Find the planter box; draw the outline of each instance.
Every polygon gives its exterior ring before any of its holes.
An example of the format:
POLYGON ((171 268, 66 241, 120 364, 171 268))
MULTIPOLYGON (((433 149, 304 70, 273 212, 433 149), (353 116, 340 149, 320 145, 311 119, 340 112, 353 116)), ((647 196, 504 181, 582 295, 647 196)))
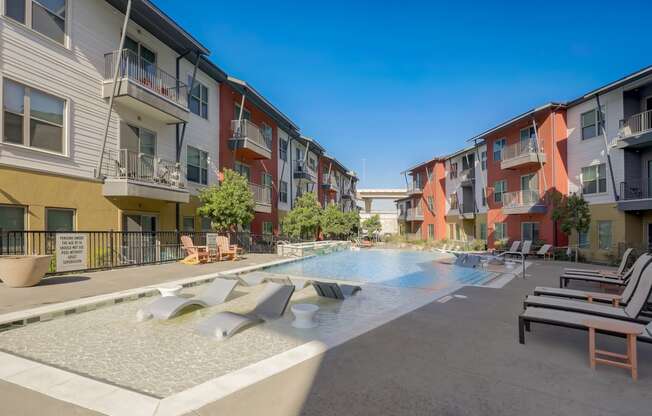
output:
POLYGON ((30 287, 38 284, 48 270, 52 256, 48 255, 18 256, 13 255, 11 256, 0 256, 0 278, 8 287, 30 287))

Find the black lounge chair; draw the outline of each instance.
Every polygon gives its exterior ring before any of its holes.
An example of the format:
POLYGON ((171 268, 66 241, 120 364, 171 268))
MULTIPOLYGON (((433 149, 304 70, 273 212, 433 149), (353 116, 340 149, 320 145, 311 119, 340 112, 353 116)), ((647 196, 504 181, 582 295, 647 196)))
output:
POLYGON ((623 291, 620 295, 615 295, 599 292, 594 292, 582 290, 548 287, 536 287, 534 290, 534 296, 548 296, 581 300, 585 301, 590 300, 600 303, 611 303, 615 306, 621 305, 626 306, 635 290, 640 278, 641 273, 632 273, 635 269, 647 267, 652 261, 652 255, 648 254, 644 254, 638 258, 626 276, 626 284, 623 291))
POLYGON ((604 270, 568 268, 564 268, 564 274, 570 274, 574 275, 576 274, 589 276, 622 279, 625 273, 625 269, 627 265, 629 259, 633 251, 633 248, 628 248, 624 253, 618 268, 616 272, 609 270, 604 270))
POLYGON ((246 326, 257 324, 269 320, 280 318, 284 313, 295 290, 295 286, 269 282, 265 286, 258 300, 254 310, 246 314, 241 314, 230 312, 221 312, 199 323, 197 328, 197 332, 205 336, 212 337, 222 340, 231 336, 240 329, 246 326))
POLYGON ((527 296, 524 303, 525 313, 530 307, 562 310, 566 311, 584 313, 591 315, 622 320, 642 323, 646 323, 650 322, 650 318, 642 314, 652 290, 652 267, 639 263, 632 274, 640 273, 640 277, 633 294, 624 308, 575 300, 566 299, 542 296, 527 296))
POLYGON ((363 289, 359 286, 343 284, 340 285, 336 283, 316 281, 312 281, 311 283, 319 296, 334 299, 343 300, 347 298, 352 296, 359 291, 363 289))

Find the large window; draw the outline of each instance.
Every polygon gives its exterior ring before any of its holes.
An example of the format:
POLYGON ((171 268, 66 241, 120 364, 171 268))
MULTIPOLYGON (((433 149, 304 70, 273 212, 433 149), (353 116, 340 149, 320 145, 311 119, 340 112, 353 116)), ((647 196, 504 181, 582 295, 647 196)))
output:
POLYGON ((182 222, 183 231, 188 232, 193 232, 195 228, 194 223, 194 217, 190 216, 185 216, 187 217, 183 217, 183 224, 182 222))
POLYGON ((434 224, 428 224, 428 239, 430 240, 434 240, 435 236, 435 228, 434 224))
POLYGON ((212 231, 212 222, 211 218, 207 217, 201 217, 201 230, 207 232, 208 232, 212 231))
POLYGON ((279 201, 285 203, 289 202, 288 201, 288 183, 285 181, 280 181, 279 194, 279 201))
POLYGON ((590 246, 590 242, 589 233, 587 232, 580 232, 578 235, 578 244, 580 248, 589 248, 590 246))
POLYGON ((272 187, 273 178, 271 174, 264 172, 263 172, 261 176, 261 184, 266 187, 272 187))
MULTIPOLYGON (((189 108, 191 112, 205 119, 208 119, 208 96, 209 92, 208 88, 196 80, 190 91, 189 108)), ((189 75, 188 85, 190 85, 192 81, 192 75, 189 75)))
POLYGON ((610 250, 612 243, 612 221, 597 221, 598 239, 598 243, 599 249, 606 250, 610 250))
POLYGON ((427 199, 427 205, 430 212, 434 212, 434 200, 433 196, 428 196, 427 199))
POLYGON ((594 165, 582 168, 581 178, 582 186, 582 194, 592 194, 603 193, 607 191, 606 170, 606 164, 600 164, 598 165, 594 165))
POLYGON ((521 227, 522 241, 535 241, 539 240, 539 222, 522 222, 521 227))
MULTIPOLYGON (((234 119, 238 120, 240 117, 241 108, 239 104, 235 104, 234 113, 234 119)), ((245 108, 242 113, 242 119, 245 120, 251 120, 251 113, 245 108)))
POLYGON ((525 151, 526 148, 529 151, 534 151, 536 148, 535 143, 536 145, 536 131, 534 127, 530 126, 531 127, 524 128, 520 130, 520 145, 522 150, 525 151))
POLYGON ((495 241, 507 239, 507 224, 505 223, 495 223, 494 226, 494 239, 495 241))
POLYGON ((496 140, 493 144, 493 160, 496 161, 501 161, 502 159, 502 152, 506 144, 506 138, 496 140))
POLYGON ((458 197, 456 193, 454 193, 450 195, 450 209, 455 210, 453 209, 458 209, 459 207, 458 197))
MULTIPOLYGON (((596 108, 587 112, 581 114, 581 136, 583 140, 595 137, 600 133, 598 126, 598 112, 596 108)), ((604 110, 602 115, 604 118, 604 110)))
POLYGON ((450 170, 449 175, 450 179, 457 178, 458 174, 458 165, 455 161, 455 163, 450 163, 450 170))
POLYGON ((239 162, 235 162, 234 168, 236 169, 233 169, 248 180, 246 181, 250 181, 251 175, 251 170, 249 166, 239 162))
POLYGON ((4 14, 8 17, 25 25, 59 43, 65 44, 66 22, 66 0, 5 0, 5 7, 4 14))
POLYGON ((487 238, 487 224, 485 223, 480 223, 480 231, 479 229, 480 239, 482 240, 486 240, 487 238))
POLYGON ((64 153, 64 123, 65 101, 36 89, 5 79, 3 91, 4 134, 2 140, 7 143, 11 143, 58 153, 64 153))
POLYGON ((273 234, 273 223, 271 222, 263 222, 263 234, 265 235, 269 235, 273 234))
POLYGON ((288 153, 288 140, 282 139, 280 140, 279 149, 279 158, 284 161, 287 161, 288 153))
POLYGON ((7 231, 23 231, 25 228, 25 208, 20 206, 0 205, 0 244, 2 244, 0 250, 4 253, 12 254, 15 253, 21 253, 24 247, 24 238, 22 234, 7 233, 7 231))
POLYGON ((499 180, 501 181, 496 181, 494 184, 494 202, 498 203, 502 203, 502 199, 503 195, 507 190, 506 185, 506 181, 504 180, 499 180))
POLYGON ((187 146, 187 178, 189 181, 205 185, 208 184, 208 153, 190 146, 187 146))
POLYGON ((481 168, 483 171, 486 170, 487 166, 487 153, 486 151, 482 151, 481 154, 481 168))
POLYGON ((71 209, 47 208, 46 211, 46 231, 74 231, 75 227, 74 221, 75 215, 75 210, 71 209))
POLYGON ((261 123, 260 130, 264 140, 270 150, 272 148, 273 138, 272 128, 266 124, 265 123, 261 123))
POLYGON ((487 189, 483 187, 481 190, 481 203, 483 207, 487 205, 486 190, 487 189))

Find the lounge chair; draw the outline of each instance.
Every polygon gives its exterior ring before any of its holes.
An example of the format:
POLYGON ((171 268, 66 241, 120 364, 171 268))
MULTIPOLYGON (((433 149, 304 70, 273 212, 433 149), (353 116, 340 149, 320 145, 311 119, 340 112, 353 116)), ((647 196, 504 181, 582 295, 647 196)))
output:
POLYGON ((258 300, 255 308, 249 313, 245 314, 241 314, 230 312, 221 312, 199 323, 197 327, 197 332, 205 336, 214 337, 221 341, 231 336, 240 329, 246 326, 260 323, 265 321, 279 318, 284 314, 295 288, 293 285, 288 285, 271 282, 266 284, 258 300))
POLYGON ((577 274, 593 276, 611 278, 621 278, 626 273, 625 270, 633 250, 632 248, 628 248, 624 253, 619 266, 616 272, 609 270, 580 269, 574 268, 564 268, 564 274, 577 274))
POLYGON ((560 277, 559 287, 565 287, 571 281, 579 281, 591 283, 607 284, 621 286, 625 286, 633 268, 633 265, 622 275, 618 276, 614 274, 610 275, 606 274, 588 274, 572 272, 565 272, 560 277))
POLYGON ((511 246, 510 246, 509 250, 503 250, 499 253, 503 254, 509 252, 518 252, 520 245, 521 245, 521 241, 513 241, 511 246))
POLYGON ((195 246, 191 238, 186 235, 180 237, 182 246, 186 251, 187 255, 184 261, 196 261, 200 263, 204 263, 210 261, 210 255, 209 250, 207 246, 195 246))
POLYGON ((526 310, 531 307, 554 309, 583 313, 592 315, 629 321, 646 323, 650 321, 649 317, 640 316, 647 304, 647 300, 652 290, 652 267, 638 263, 636 269, 631 273, 634 275, 640 272, 640 277, 632 295, 627 304, 624 308, 619 306, 610 306, 602 304, 591 303, 578 300, 574 300, 551 297, 528 295, 523 303, 526 310))
POLYGON ((237 245, 230 244, 229 236, 217 236, 216 239, 217 248, 219 260, 226 258, 233 260, 237 260, 238 254, 239 249, 237 245))
POLYGON ((202 293, 193 297, 189 298, 178 296, 172 296, 160 297, 138 311, 137 316, 138 321, 142 321, 150 319, 167 320, 176 316, 185 309, 191 306, 195 306, 201 308, 218 305, 224 302, 232 292, 238 282, 235 280, 215 278, 202 293))
POLYGON ((454 265, 462 267, 472 268, 476 268, 480 263, 482 259, 480 255, 471 255, 466 253, 464 254, 460 254, 455 261, 454 265))
POLYGON ((348 297, 352 296, 359 291, 362 290, 360 286, 351 285, 328 282, 313 281, 309 283, 311 283, 319 296, 334 299, 344 300, 348 297))
POLYGON ((547 258, 552 258, 552 254, 550 251, 552 247, 553 246, 549 244, 545 244, 540 247, 540 249, 534 254, 537 256, 541 257, 545 260, 547 258))
POLYGON ((599 303, 610 303, 615 306, 622 305, 627 305, 640 279, 641 273, 633 273, 634 269, 639 270, 640 267, 647 267, 652 261, 652 255, 648 254, 644 254, 638 258, 628 273, 627 278, 627 283, 623 291, 620 295, 597 292, 561 288, 545 287, 536 287, 534 290, 534 296, 548 296, 589 301, 595 301, 599 303))

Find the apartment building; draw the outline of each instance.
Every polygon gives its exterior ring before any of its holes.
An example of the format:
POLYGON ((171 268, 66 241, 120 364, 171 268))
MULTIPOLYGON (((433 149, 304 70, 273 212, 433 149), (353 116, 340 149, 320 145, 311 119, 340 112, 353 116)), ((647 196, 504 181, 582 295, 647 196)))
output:
MULTIPOLYGON (((287 200, 287 182, 279 183, 279 162, 280 156, 279 131, 290 131, 297 135, 298 127, 286 116, 277 109, 250 85, 243 81, 229 76, 227 81, 220 85, 220 136, 229 138, 220 142, 220 167, 234 170, 248 179, 255 203, 255 217, 251 224, 245 225, 246 230, 256 234, 277 234, 279 230, 279 219, 278 206, 281 199, 287 200)), ((287 132, 282 140, 287 154, 287 132)))
POLYGON ((45 230, 139 230, 202 229, 208 226, 207 221, 196 216, 197 190, 217 182, 213 171, 218 160, 216 133, 219 129, 218 86, 227 77, 220 69, 202 57, 210 53, 205 47, 149 2, 133 2, 121 51, 121 34, 126 12, 126 2, 115 0, 60 0, 47 2, 4 0, 0 9, 0 81, 3 110, 0 125, 0 228, 45 230), (106 119, 112 94, 114 99, 105 139, 106 119), (114 92, 113 77, 117 74, 118 82, 114 92))
POLYGON ((580 245, 585 256, 601 260, 612 259, 622 252, 625 246, 646 249, 652 246, 652 67, 648 67, 590 92, 568 103, 567 115, 568 135, 568 165, 569 193, 581 193, 590 206, 592 222, 589 232, 573 236, 573 242, 580 245))
POLYGON ((437 240, 446 238, 446 219, 445 158, 434 158, 428 161, 414 166, 402 173, 406 179, 407 196, 396 201, 398 210, 399 228, 399 233, 410 239, 437 240))
POLYGON ((326 154, 322 154, 319 159, 319 166, 321 180, 318 195, 323 208, 332 203, 340 207, 343 212, 352 211, 357 208, 356 200, 356 187, 357 179, 356 174, 348 169, 336 159, 326 154))
POLYGON ((294 207, 295 199, 307 192, 313 193, 319 198, 319 185, 322 181, 319 166, 319 160, 326 150, 317 141, 309 137, 302 135, 290 141, 289 165, 291 166, 290 185, 290 209, 294 207))

